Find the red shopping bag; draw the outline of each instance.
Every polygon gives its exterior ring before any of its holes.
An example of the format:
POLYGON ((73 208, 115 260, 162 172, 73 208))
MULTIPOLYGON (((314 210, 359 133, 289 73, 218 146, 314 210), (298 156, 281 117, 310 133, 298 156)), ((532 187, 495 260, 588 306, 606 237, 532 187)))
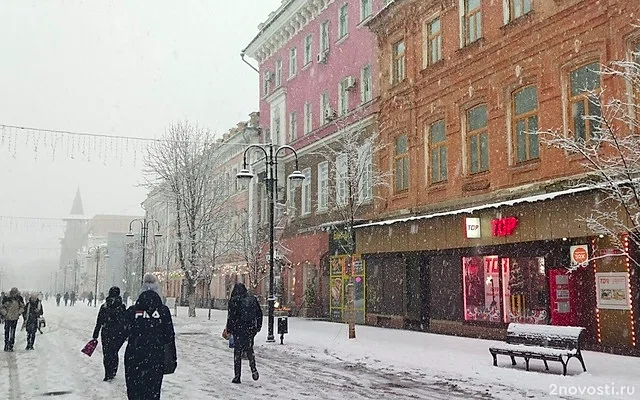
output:
POLYGON ((87 343, 81 351, 83 353, 90 357, 91 357, 97 346, 98 342, 96 339, 92 339, 87 343))

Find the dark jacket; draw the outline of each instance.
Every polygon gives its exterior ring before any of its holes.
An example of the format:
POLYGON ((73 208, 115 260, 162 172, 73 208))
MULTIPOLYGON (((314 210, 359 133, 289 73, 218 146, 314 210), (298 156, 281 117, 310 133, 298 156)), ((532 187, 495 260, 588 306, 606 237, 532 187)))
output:
POLYGON ((226 329, 229 334, 233 334, 236 341, 249 341, 262 329, 263 313, 256 297, 248 294, 245 285, 240 283, 234 286, 228 307, 228 315, 226 329))
POLYGON ((150 289, 141 293, 136 303, 127 310, 127 316, 129 328, 128 335, 128 343, 125 355, 125 364, 132 366, 137 370, 164 370, 165 358, 165 344, 170 358, 175 362, 177 358, 175 342, 175 334, 170 311, 163 303, 159 295, 150 289))
POLYGON ((24 312, 23 317, 25 321, 25 327, 27 332, 32 333, 36 331, 38 327, 38 318, 43 315, 43 311, 41 301, 38 299, 34 300, 29 300, 25 308, 24 312))
POLYGON ((103 342, 111 339, 116 340, 121 340, 120 345, 126 336, 127 321, 126 314, 126 308, 124 305, 120 296, 115 296, 113 297, 107 297, 107 298, 100 308, 93 334, 93 338, 97 339, 100 332, 102 329, 102 338, 103 342))

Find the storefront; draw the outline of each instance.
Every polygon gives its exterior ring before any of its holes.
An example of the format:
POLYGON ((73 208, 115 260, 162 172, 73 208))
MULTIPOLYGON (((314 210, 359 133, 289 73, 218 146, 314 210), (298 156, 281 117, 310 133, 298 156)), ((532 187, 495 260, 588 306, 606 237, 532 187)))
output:
POLYGON ((593 194, 584 193, 560 196, 533 203, 526 202, 492 206, 463 213, 441 213, 437 216, 361 227, 357 232, 357 250, 362 253, 366 264, 367 290, 367 324, 423 330, 441 333, 501 339, 509 322, 578 326, 584 326, 587 331, 586 339, 591 348, 632 353, 636 346, 637 315, 633 311, 633 299, 637 296, 635 278, 629 260, 621 255, 607 238, 593 237, 580 219, 580 213, 593 207, 593 194))

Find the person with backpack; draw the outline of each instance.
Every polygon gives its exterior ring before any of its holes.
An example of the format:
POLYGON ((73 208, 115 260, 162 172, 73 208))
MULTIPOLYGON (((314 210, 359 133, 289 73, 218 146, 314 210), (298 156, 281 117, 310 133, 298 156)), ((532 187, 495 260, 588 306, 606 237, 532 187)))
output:
POLYGON ((127 310, 127 315, 129 330, 128 342, 125 354, 125 376, 128 400, 160 400, 163 376, 174 372, 177 366, 175 335, 170 309, 164 304, 159 294, 159 285, 156 277, 152 274, 146 274, 143 279, 141 292, 135 304, 127 310))
POLYGON ((93 339, 97 340, 100 333, 103 353, 103 362, 105 373, 104 381, 110 381, 114 379, 117 373, 119 361, 118 353, 123 344, 126 337, 126 309, 120 296, 120 290, 117 286, 113 286, 109 290, 107 298, 100 308, 93 334, 93 339))
POLYGON ((253 347, 254 337, 262 329, 263 315, 262 310, 256 297, 248 294, 246 287, 243 283, 236 283, 232 291, 228 307, 228 315, 226 327, 226 335, 233 335, 234 343, 234 377, 232 383, 241 384, 242 353, 246 353, 254 381, 259 379, 253 347))

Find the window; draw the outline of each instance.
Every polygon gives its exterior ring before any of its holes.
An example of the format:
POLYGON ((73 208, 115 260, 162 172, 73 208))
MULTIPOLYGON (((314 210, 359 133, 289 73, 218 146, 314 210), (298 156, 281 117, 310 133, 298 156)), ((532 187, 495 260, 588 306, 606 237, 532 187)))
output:
POLYGON ((396 192, 400 192, 408 190, 409 186, 409 164, 408 141, 406 135, 402 135, 395 139, 395 188, 396 192))
POLYGON ((238 172, 237 167, 232 169, 232 172, 230 176, 232 188, 232 192, 234 193, 238 191, 239 191, 239 186, 238 179, 234 179, 234 177, 236 177, 238 172))
POLYGON ((288 208, 288 213, 289 219, 293 219, 295 217, 296 211, 296 184, 290 180, 288 179, 287 178, 288 184, 288 196, 287 200, 288 208))
POLYGON ((537 90, 536 86, 528 86, 513 93, 513 106, 512 110, 513 116, 512 127, 512 131, 515 135, 515 151, 516 161, 517 163, 539 158, 539 139, 537 134, 533 134, 538 130, 537 101, 537 90))
POLYGON ((372 149, 371 142, 367 141, 358 150, 358 193, 358 198, 360 202, 363 202, 372 199, 372 181, 373 177, 372 162, 372 149))
POLYGON ((344 3, 339 9, 339 15, 338 19, 339 23, 338 29, 339 39, 341 39, 348 35, 348 3, 344 3))
POLYGON ((440 18, 436 18, 425 24, 425 29, 423 49, 423 69, 441 60, 442 58, 442 38, 440 18))
POLYGON ((430 177, 431 183, 443 182, 447 180, 447 152, 445 126, 444 120, 440 120, 430 125, 428 133, 429 137, 428 141, 429 145, 430 169, 430 177))
POLYGON ((290 113, 289 124, 289 135, 290 141, 294 141, 297 137, 297 114, 295 111, 290 113))
POLYGON ((304 42, 304 64, 305 66, 312 62, 312 35, 310 34, 305 37, 304 42))
POLYGON ((499 323, 517 322, 533 324, 548 324, 547 302, 549 297, 545 261, 543 257, 502 258, 497 255, 462 257, 465 321, 483 321, 499 323))
POLYGON ((312 114, 311 103, 307 102, 306 102, 304 106, 304 134, 307 134, 311 132, 313 127, 312 120, 312 114))
POLYGON ((348 192, 347 194, 348 172, 348 168, 347 155, 341 153, 336 159, 336 205, 343 206, 347 204, 347 200, 348 192))
POLYGON ((531 11, 531 4, 532 0, 509 0, 509 21, 512 21, 523 16, 531 11))
POLYGON ((393 46, 392 74, 392 83, 398 83, 405 79, 405 45, 403 40, 396 42, 393 46))
POLYGON ((590 91, 595 91, 600 88, 599 63, 591 63, 571 71, 570 76, 570 98, 571 120, 571 129, 575 140, 588 140, 597 134, 598 127, 596 121, 584 119, 590 117, 599 117, 601 113, 600 107, 589 100, 590 91))
POLYGON ((331 110, 330 111, 329 97, 327 92, 323 92, 321 95, 320 102, 321 113, 320 118, 320 124, 321 126, 328 122, 331 110))
POLYGON ((263 95, 265 96, 269 94, 270 90, 271 72, 269 71, 265 71, 263 75, 263 95))
MULTIPOLYGON (((635 67, 640 72, 640 43, 638 43, 633 46, 631 56, 631 60, 636 64, 635 67)), ((631 84, 632 95, 634 99, 633 104, 640 105, 640 82, 636 83, 631 84)))
POLYGON ((329 50, 330 41, 329 30, 329 21, 325 21, 325 22, 321 24, 320 31, 320 51, 321 53, 325 52, 329 50))
POLYGON ((311 170, 308 168, 302 171, 303 175, 304 173, 305 178, 302 184, 301 193, 301 215, 305 215, 310 213, 311 209, 311 170))
POLYGON ((488 118, 486 105, 482 104, 467 111, 467 159, 470 173, 476 173, 488 170, 488 135, 487 130, 488 118))
POLYGON ((339 82, 338 101, 338 111, 339 115, 343 115, 347 114, 349 107, 349 77, 343 79, 339 82))
POLYGON ((372 100, 372 68, 370 64, 361 69, 361 86, 360 84, 361 92, 361 101, 363 104, 368 102, 372 100))
POLYGON ((467 45, 473 43, 481 37, 482 33, 481 8, 481 0, 461 0, 464 4, 463 9, 464 13, 462 17, 464 22, 463 27, 463 36, 464 38, 463 45, 467 45))
POLYGON ((328 170, 328 162, 325 161, 318 164, 318 201, 318 210, 321 211, 326 210, 328 206, 329 177, 328 170))
POLYGON ((368 18, 372 15, 372 0, 360 0, 360 21, 363 21, 368 18))
POLYGON ((282 76, 282 61, 283 60, 279 59, 276 61, 275 74, 275 87, 279 87, 281 86, 282 76))
POLYGON ((291 48, 289 53, 289 77, 292 77, 296 75, 297 71, 297 49, 295 48, 291 48))

